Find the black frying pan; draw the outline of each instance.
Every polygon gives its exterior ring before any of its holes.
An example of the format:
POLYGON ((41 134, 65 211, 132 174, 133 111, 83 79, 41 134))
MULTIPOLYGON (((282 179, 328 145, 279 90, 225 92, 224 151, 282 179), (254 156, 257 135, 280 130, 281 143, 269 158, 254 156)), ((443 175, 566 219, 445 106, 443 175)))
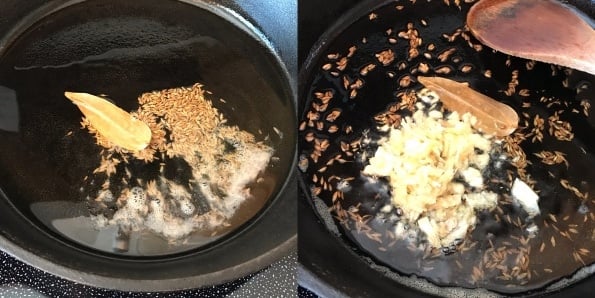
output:
MULTIPOLYGON (((349 5, 343 2, 321 12, 318 23, 329 24, 334 15, 340 17, 312 48, 300 73, 300 96, 303 121, 310 110, 314 91, 333 90, 336 97, 327 110, 338 109, 342 111, 338 127, 352 126, 356 136, 365 129, 373 127, 373 116, 395 100, 395 94, 408 88, 399 88, 398 80, 427 58, 422 56, 408 62, 403 53, 408 42, 399 39, 396 45, 388 43, 387 28, 393 28, 393 34, 403 29, 408 22, 414 22, 424 39, 424 45, 435 43, 439 52, 453 45, 442 38, 442 33, 449 34, 464 24, 464 15, 470 4, 463 4, 460 11, 453 3, 449 8, 442 1, 390 3, 379 1, 369 1, 354 7, 346 13, 340 13, 349 5), (359 72, 362 66, 373 61, 375 53, 391 48, 399 55, 389 67, 380 67, 381 74, 363 77, 359 72), (327 54, 338 52, 345 56, 354 44, 357 48, 345 71, 340 73, 338 80, 322 68, 328 61, 327 54), (365 84, 353 100, 349 100, 349 91, 342 91, 342 74, 348 74, 349 79, 363 78, 365 84), (379 7, 376 19, 370 20, 369 13, 379 7), (401 72, 397 67, 402 61, 407 64, 401 72), (367 44, 360 42, 364 36, 369 40, 367 44), (425 19, 429 26, 422 25, 420 19, 425 19), (392 70, 395 78, 386 75, 392 70), (400 14, 395 7, 403 6, 400 14)), ((372 296, 403 291, 412 294, 408 287, 442 295, 451 294, 426 283, 413 281, 396 273, 422 275, 416 264, 408 265, 412 259, 401 251, 390 250, 383 252, 352 229, 346 229, 334 221, 325 210, 332 199, 326 191, 312 197, 313 175, 326 177, 330 175, 357 176, 362 166, 356 162, 341 166, 323 168, 332 156, 341 151, 336 146, 350 138, 344 133, 332 134, 326 130, 331 123, 324 123, 323 129, 306 126, 300 136, 300 153, 309 156, 314 146, 304 138, 311 131, 317 138, 329 139, 331 146, 318 163, 310 159, 309 167, 302 176, 302 185, 311 207, 300 201, 300 230, 315 230, 300 239, 300 262, 303 267, 301 278, 326 295, 344 294, 360 296, 372 296), (320 225, 337 233, 335 237, 328 237, 328 232, 322 232, 320 225), (311 222, 315 213, 324 224, 311 222), (325 244, 334 249, 325 249, 325 244), (319 268, 331 268, 326 271, 319 268)), ((526 70, 526 60, 511 58, 510 66, 506 66, 507 57, 487 49, 477 52, 466 45, 455 44, 458 50, 456 57, 444 63, 433 61, 429 64, 437 68, 446 65, 454 70, 446 76, 453 79, 470 81, 475 88, 516 108, 520 108, 523 99, 518 97, 506 98, 498 97, 498 90, 507 84, 511 70, 518 69, 526 77, 518 88, 527 88, 542 96, 556 96, 568 98, 570 105, 592 97, 593 77, 577 72, 556 73, 552 76, 550 66, 537 64, 532 71, 526 70), (488 79, 481 74, 489 68, 494 76, 488 79), (471 65, 475 71, 463 72, 462 65, 471 65), (580 84, 588 87, 577 94, 576 86, 580 84)), ((592 117, 571 117, 577 140, 565 147, 575 164, 566 175, 578 179, 574 182, 592 181, 593 171, 586 164, 592 159, 580 157, 573 151, 591 148, 592 117)), ((569 195, 554 185, 560 181, 552 181, 537 174, 547 194, 543 195, 540 203, 543 213, 563 214, 577 204, 569 195)), ((465 274, 446 271, 431 278, 435 284, 447 285, 450 274, 461 274, 451 279, 449 286, 478 287, 464 283, 465 274)), ((355 182, 342 203, 346 209, 360 201, 356 197, 372 195, 355 182)), ((593 16, 593 4, 588 1, 575 1, 576 7, 593 16)), ((491 289, 504 293, 520 293, 529 289, 495 288, 491 289)), ((378 206, 363 204, 363 214, 374 214, 378 206)), ((300 15, 317 15, 319 10, 312 10, 305 4, 300 15)), ((502 232, 477 228, 477 235, 502 232)), ((581 266, 576 265, 571 269, 567 268, 563 276, 570 275, 581 266)), ((304 39, 312 39, 315 35, 307 35, 313 30, 303 30, 304 39)), ((565 263, 551 256, 539 255, 535 259, 543 258, 565 263)), ((548 173, 542 167, 536 166, 533 173, 548 173)), ((545 291, 539 285, 531 291, 545 291)), ((541 148, 528 144, 529 150, 541 148)), ((589 241, 584 239, 572 243, 585 243, 589 241)), ((486 248, 479 248, 477 258, 486 248)), ((409 88, 420 88, 415 82, 409 88)), ((541 284, 551 283, 554 278, 541 284)), ((471 43, 478 43, 471 37, 471 43)))
MULTIPOLYGON (((3 87, 0 135, 0 248, 32 265, 68 279, 100 287, 128 290, 158 291, 200 287, 229 281, 261 269, 291 251, 296 241, 295 181, 291 169, 295 161, 295 101, 293 95, 292 62, 292 51, 286 49, 295 43, 293 34, 281 35, 271 29, 275 22, 263 20, 261 8, 242 7, 233 1, 218 3, 207 1, 124 1, 6 1, 1 4, 4 17, 0 26, 0 83, 3 87), (83 198, 77 192, 77 184, 96 163, 98 149, 78 126, 81 114, 61 94, 67 89, 108 95, 125 110, 135 109, 137 96, 147 91, 191 85, 196 82, 204 84, 215 96, 214 103, 228 118, 230 122, 256 135, 273 146, 276 158, 265 171, 269 193, 257 209, 244 214, 232 231, 209 243, 171 246, 161 239, 160 250, 149 253, 126 253, 94 249, 75 237, 64 233, 51 224, 55 221, 90 215, 83 198), (69 130, 81 138, 64 139, 69 130), (285 49, 281 60, 278 49, 285 49), (224 98, 227 105, 222 105, 218 98, 224 98)), ((177 164, 172 162, 172 172, 178 171, 177 164)), ((280 5, 268 9, 285 9, 280 5)))

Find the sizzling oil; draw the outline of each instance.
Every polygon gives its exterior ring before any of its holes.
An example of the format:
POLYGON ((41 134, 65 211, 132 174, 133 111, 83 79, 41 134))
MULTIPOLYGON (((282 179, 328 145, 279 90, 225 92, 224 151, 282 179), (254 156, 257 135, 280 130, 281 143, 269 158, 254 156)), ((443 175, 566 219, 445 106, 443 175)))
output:
MULTIPOLYGON (((227 80, 231 79, 240 84, 261 76, 250 58, 234 50, 229 41, 221 39, 221 35, 208 35, 197 28, 216 33, 227 28, 229 37, 246 34, 221 23, 219 18, 198 8, 172 1, 170 10, 160 11, 163 7, 147 2, 142 14, 131 4, 110 4, 84 3, 67 7, 41 19, 12 40, 0 57, 0 85, 13 95, 0 98, 1 105, 0 122, 11 121, 10 125, 0 124, 0 186, 20 212, 33 222, 59 238, 101 251, 128 255, 153 256, 170 254, 208 246, 235 231, 256 215, 279 188, 279 168, 272 162, 261 175, 260 183, 250 183, 252 197, 240 205, 228 225, 211 230, 192 233, 183 243, 170 244, 168 240, 149 231, 124 233, 116 227, 96 230, 86 198, 96 194, 103 181, 93 176, 93 171, 100 163, 100 149, 91 135, 80 127, 81 115, 63 96, 64 90, 76 90, 108 95, 117 105, 128 111, 138 108, 137 96, 146 91, 190 85, 198 81, 205 83, 213 93, 213 104, 229 118, 230 122, 248 130, 260 141, 276 136, 271 124, 247 117, 257 110, 249 98, 243 98, 230 89, 227 80), (171 17, 178 14, 180 19, 201 20, 209 24, 204 27, 175 22, 171 17)), ((137 179, 146 181, 159 177, 159 164, 145 164, 134 160, 129 166, 137 179)), ((167 176, 173 180, 188 181, 186 164, 167 159, 167 176)), ((276 94, 266 82, 258 81, 263 93, 276 94)))
POLYGON ((595 261, 594 215, 595 201, 589 193, 591 181, 595 180, 593 148, 593 116, 585 107, 593 100, 595 80, 592 76, 575 71, 498 54, 479 44, 464 28, 465 15, 470 5, 462 4, 461 10, 452 1, 449 7, 442 1, 423 2, 415 4, 408 3, 391 3, 363 16, 331 37, 329 44, 319 55, 306 86, 306 105, 301 124, 300 145, 301 159, 300 168, 315 200, 324 200, 325 208, 316 203, 316 209, 324 219, 330 208, 338 228, 360 252, 401 273, 422 277, 438 285, 483 288, 503 293, 516 293, 539 289, 563 277, 569 277, 577 270, 595 261), (422 88, 415 82, 415 75, 438 75, 470 83, 473 88, 512 107, 521 115, 521 131, 528 135, 537 114, 546 121, 557 111, 572 125, 573 141, 560 141, 545 129, 541 138, 521 142, 528 161, 526 171, 536 183, 534 189, 539 192, 541 215, 531 220, 523 210, 511 202, 506 185, 496 187, 501 195, 498 209, 480 214, 475 230, 455 247, 431 251, 423 245, 409 245, 407 241, 391 236, 399 217, 398 210, 386 215, 379 210, 390 202, 390 190, 386 181, 372 180, 360 174, 377 147, 375 143, 384 134, 376 130, 376 115, 389 111, 394 104, 402 101, 401 93, 422 88), (410 27, 416 29, 422 39, 418 57, 409 57, 410 43, 397 35, 410 27), (546 165, 535 155, 543 150, 562 151, 569 164, 546 165), (386 65, 379 63, 378 53, 391 49, 395 54, 394 60, 386 65), (562 185, 563 179, 576 188, 583 198, 562 185), (330 111, 342 111, 339 117, 328 118, 330 111), (371 63, 376 64, 373 70, 361 72, 371 63), (451 55, 441 60, 440 55, 451 50, 451 55), (333 125, 340 127, 338 133, 328 129, 333 125), (413 77, 411 84, 402 79, 408 75, 413 77), (359 78, 364 86, 353 85, 359 78), (321 95, 325 92, 331 94, 330 99, 321 95), (514 69, 518 80, 514 83, 514 69), (343 210, 345 217, 335 210, 343 210), (348 61, 340 61, 344 56, 348 61), (429 67, 419 67, 423 63, 429 67))

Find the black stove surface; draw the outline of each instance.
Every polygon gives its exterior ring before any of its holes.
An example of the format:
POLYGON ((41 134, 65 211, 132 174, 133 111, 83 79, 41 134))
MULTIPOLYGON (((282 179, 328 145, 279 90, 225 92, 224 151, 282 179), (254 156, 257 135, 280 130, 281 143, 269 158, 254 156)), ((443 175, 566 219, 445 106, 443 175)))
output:
POLYGON ((24 263, 3 252, 0 252, 0 298, 18 298, 23 297, 30 298, 79 297, 129 297, 133 298, 150 297, 166 298, 203 297, 297 297, 296 267, 297 255, 296 253, 286 257, 259 272, 225 284, 204 288, 170 292, 153 293, 127 292, 92 287, 60 278, 35 268, 24 263))

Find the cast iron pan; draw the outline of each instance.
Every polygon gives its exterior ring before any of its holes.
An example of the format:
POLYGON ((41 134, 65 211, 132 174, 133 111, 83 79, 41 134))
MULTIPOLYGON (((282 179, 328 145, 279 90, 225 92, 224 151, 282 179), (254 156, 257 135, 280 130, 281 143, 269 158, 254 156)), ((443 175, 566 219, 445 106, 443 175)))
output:
MULTIPOLYGON (((295 162, 295 102, 291 75, 266 36, 250 20, 254 20, 242 7, 233 2, 187 1, 97 1, 8 1, 1 4, 4 17, 1 24, 0 55, 0 84, 2 88, 2 125, 0 132, 0 241, 2 249, 32 265, 68 279, 95 286, 125 290, 159 291, 192 288, 222 283, 261 269, 291 251, 296 239, 295 176, 290 169, 295 162), (214 94, 214 105, 227 115, 230 122, 264 139, 274 147, 276 158, 265 171, 269 180, 270 194, 259 209, 243 219, 236 229, 210 243, 166 248, 159 253, 127 254, 97 250, 70 236, 66 236, 47 222, 89 215, 80 195, 76 195, 77 184, 96 163, 98 149, 78 126, 80 114, 61 94, 66 90, 77 90, 97 94, 106 93, 124 110, 135 110, 137 96, 148 91, 192 85, 198 81, 214 94), (226 105, 217 105, 217 98, 225 98, 226 105), (64 138, 67 131, 73 131, 74 138, 64 138), (46 217, 39 216, 39 202, 46 217)), ((292 34, 283 41, 290 44, 292 34)), ((177 164, 172 162, 174 172, 177 164)))
MULTIPOLYGON (((585 259, 573 257, 573 251, 593 244, 591 238, 592 222, 584 219, 585 211, 593 208, 591 198, 583 202, 560 185, 560 179, 566 179, 586 193, 593 178, 592 152, 593 116, 579 111, 593 96, 593 77, 587 74, 506 56, 479 44, 471 35, 450 41, 446 37, 464 26, 465 14, 472 3, 461 3, 459 8, 453 0, 448 6, 442 1, 406 1, 400 2, 368 1, 357 5, 343 15, 314 45, 300 73, 300 128, 299 143, 301 182, 309 207, 300 202, 300 230, 317 230, 321 233, 306 233, 300 240, 300 263, 304 265, 300 279, 310 281, 326 295, 334 293, 325 284, 339 293, 367 296, 398 291, 412 292, 407 287, 437 295, 487 294, 485 288, 497 293, 529 295, 555 291, 587 276, 589 271, 582 265, 593 262, 585 247, 585 259), (478 246, 466 255, 455 253, 432 260, 419 258, 403 250, 386 248, 387 242, 383 237, 382 245, 359 232, 352 223, 347 225, 338 224, 335 213, 329 213, 333 194, 342 178, 356 177, 347 185, 343 182, 344 199, 339 201, 345 211, 361 202, 358 213, 375 215, 383 200, 382 187, 376 189, 363 183, 358 175, 365 163, 360 151, 349 157, 341 147, 341 142, 348 143, 368 136, 372 150, 380 134, 376 131, 373 117, 395 102, 399 93, 408 90, 417 90, 421 87, 415 80, 420 63, 428 63, 431 67, 427 75, 438 75, 461 81, 467 81, 477 90, 510 105, 532 121, 536 114, 548 118, 561 108, 547 102, 539 103, 542 98, 564 98, 563 107, 574 132, 574 140, 562 142, 545 138, 542 143, 527 142, 522 145, 532 163, 528 170, 537 181, 537 188, 541 189, 540 206, 543 216, 534 219, 543 234, 532 240, 530 261, 539 276, 526 283, 499 282, 487 273, 478 283, 470 280, 471 272, 453 270, 455 260, 472 263, 483 258, 490 248, 488 238, 498 239, 516 231, 512 225, 494 223, 489 214, 484 214, 470 239, 478 246), (423 39, 419 56, 411 59, 407 57, 408 42, 397 35, 406 28, 410 21, 423 39), (543 150, 557 150, 565 153, 569 163, 568 169, 544 165, 531 154, 543 150), (559 217, 569 222, 566 228, 580 226, 582 230, 565 242, 555 228, 551 231, 546 226, 559 217), (504 95, 514 70, 518 70, 520 82, 516 90, 528 89, 530 95, 504 95), (382 66, 376 59, 375 54, 392 48, 396 57, 390 65, 382 66), (328 91, 334 94, 327 107, 321 107, 325 99, 317 98, 316 93, 328 91), (455 48, 454 54, 443 61, 437 57, 449 48, 455 48), (410 86, 400 86, 399 81, 408 74, 414 79, 410 86), (361 79, 364 86, 344 88, 345 79, 351 84, 361 79), (550 271, 550 266, 558 269, 553 275, 539 274, 538 270, 550 271), (324 238, 328 233, 320 232, 320 226, 325 226, 335 237, 324 238), (365 74, 361 70, 373 62, 377 67, 365 74), (318 158, 312 155, 318 146, 326 147, 318 158), (321 223, 313 224, 306 217, 314 218, 315 213, 321 223), (340 251, 327 252, 322 242, 340 251), (320 120, 311 121, 313 112, 319 112, 320 120), (349 276, 345 282, 334 277, 338 274, 349 276), (347 57, 347 66, 342 70, 341 57, 347 57), (547 236, 550 248, 541 248, 547 236), (345 273, 331 272, 340 267, 345 273), (431 43, 435 45, 434 51, 426 47, 431 43), (333 110, 342 112, 337 119, 333 110), (337 60, 330 54, 341 54, 337 60), (364 197, 380 199, 365 201, 364 197), (559 279, 571 278, 556 284, 559 279), (412 279, 408 275, 424 277, 412 279), (316 254, 327 256, 324 260, 316 254), (492 75, 484 75, 488 69, 492 75), (571 256, 567 260, 560 255, 571 256), (526 102, 533 104, 528 109, 526 102)), ((588 15, 593 16, 593 4, 588 1, 572 1, 574 5, 588 15)), ((373 218, 370 225, 380 234, 391 225, 375 223, 373 218)), ((506 210, 513 217, 526 218, 518 210, 506 210)), ((523 247, 519 242, 510 247, 523 247)), ((313 11, 300 10, 302 15, 313 11)))

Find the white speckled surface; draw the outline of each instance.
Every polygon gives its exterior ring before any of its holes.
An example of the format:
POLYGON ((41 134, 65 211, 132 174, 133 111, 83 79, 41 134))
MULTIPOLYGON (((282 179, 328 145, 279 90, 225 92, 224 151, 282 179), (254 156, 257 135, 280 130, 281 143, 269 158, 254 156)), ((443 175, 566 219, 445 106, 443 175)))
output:
POLYGON ((217 286, 200 289, 160 293, 123 292, 86 286, 65 280, 20 262, 4 252, 0 252, 0 298, 35 298, 104 297, 130 297, 134 298, 147 297, 175 298, 214 297, 297 297, 296 269, 297 253, 286 257, 257 273, 229 283, 217 286))

